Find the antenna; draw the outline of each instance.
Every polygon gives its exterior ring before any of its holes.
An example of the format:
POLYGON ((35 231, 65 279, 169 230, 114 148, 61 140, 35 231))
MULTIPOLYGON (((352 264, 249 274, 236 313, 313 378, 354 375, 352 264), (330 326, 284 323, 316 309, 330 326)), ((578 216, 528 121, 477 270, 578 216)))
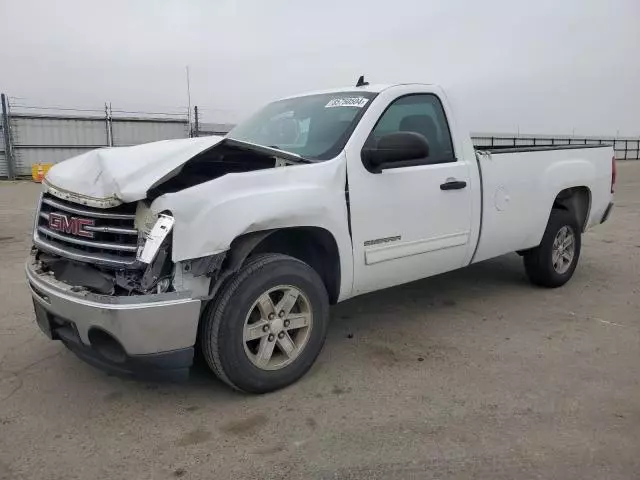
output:
POLYGON ((366 82, 364 78, 364 75, 361 75, 358 80, 356 86, 356 87, 360 87, 369 85, 369 82, 366 82))
POLYGON ((190 67, 186 66, 186 76, 187 86, 188 108, 188 123, 189 135, 191 138, 192 134, 191 110, 190 86, 190 83, 189 68, 190 67))

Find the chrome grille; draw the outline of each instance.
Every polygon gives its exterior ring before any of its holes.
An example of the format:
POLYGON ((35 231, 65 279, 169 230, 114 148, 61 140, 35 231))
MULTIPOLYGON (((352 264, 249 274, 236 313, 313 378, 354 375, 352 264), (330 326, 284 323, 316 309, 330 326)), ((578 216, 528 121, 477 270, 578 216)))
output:
POLYGON ((136 204, 127 204, 107 209, 99 209, 66 201, 45 193, 41 199, 34 234, 34 242, 36 246, 45 251, 76 260, 122 268, 135 264, 138 241, 138 232, 134 226, 136 204), (56 228, 55 223, 50 221, 53 216, 57 220, 64 219, 66 228, 56 228), (79 219, 83 224, 79 231, 76 224, 79 219))

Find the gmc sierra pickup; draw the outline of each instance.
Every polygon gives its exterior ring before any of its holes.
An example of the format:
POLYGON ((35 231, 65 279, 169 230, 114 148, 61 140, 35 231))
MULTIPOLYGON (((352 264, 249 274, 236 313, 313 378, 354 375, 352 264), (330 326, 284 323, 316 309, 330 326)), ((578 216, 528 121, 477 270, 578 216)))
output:
POLYGON ((493 148, 477 152, 442 89, 434 85, 408 84, 385 86, 360 84, 356 87, 315 92, 272 102, 224 137, 215 136, 158 142, 130 147, 97 149, 57 164, 47 173, 35 220, 32 251, 25 268, 39 326, 50 338, 59 340, 88 363, 123 374, 181 377, 188 373, 196 348, 221 380, 246 392, 269 392, 298 380, 311 366, 322 348, 329 320, 329 305, 362 294, 449 271, 511 252, 522 254, 527 275, 536 286, 559 287, 572 277, 580 256, 582 232, 606 220, 611 210, 616 171, 611 146, 493 148))

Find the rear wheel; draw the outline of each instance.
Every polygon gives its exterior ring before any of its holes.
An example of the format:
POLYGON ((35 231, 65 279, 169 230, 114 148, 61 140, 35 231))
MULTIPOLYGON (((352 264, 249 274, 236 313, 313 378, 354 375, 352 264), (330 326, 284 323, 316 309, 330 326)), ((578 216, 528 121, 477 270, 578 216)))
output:
POLYGON ((524 256, 524 263, 526 272, 531 282, 537 285, 552 288, 562 286, 572 277, 579 259, 581 248, 581 234, 579 225, 575 216, 569 210, 554 209, 551 213, 546 230, 539 246, 526 252, 524 256))
POLYGON ((264 393, 284 387, 294 382, 307 372, 320 352, 325 339, 328 322, 328 296, 324 285, 316 271, 306 264, 292 257, 278 254, 266 254, 250 259, 221 291, 217 301, 209 306, 203 316, 200 340, 202 352, 208 364, 220 379, 237 389, 255 393, 264 393))

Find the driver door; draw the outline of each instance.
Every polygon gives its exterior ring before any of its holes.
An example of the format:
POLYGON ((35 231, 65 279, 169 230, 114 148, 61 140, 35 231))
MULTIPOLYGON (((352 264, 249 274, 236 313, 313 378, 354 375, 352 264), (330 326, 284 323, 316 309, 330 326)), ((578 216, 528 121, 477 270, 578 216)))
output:
POLYGON ((404 95, 393 100, 380 116, 364 143, 349 148, 347 155, 348 182, 354 257, 354 295, 407 282, 462 267, 469 249, 472 213, 469 171, 466 163, 456 158, 448 124, 442 104, 434 93, 404 95), (374 173, 363 164, 361 150, 364 146, 374 148, 380 138, 388 133, 410 131, 423 135, 429 143, 429 154, 424 158, 401 163, 396 167, 387 163, 380 173, 374 173))

